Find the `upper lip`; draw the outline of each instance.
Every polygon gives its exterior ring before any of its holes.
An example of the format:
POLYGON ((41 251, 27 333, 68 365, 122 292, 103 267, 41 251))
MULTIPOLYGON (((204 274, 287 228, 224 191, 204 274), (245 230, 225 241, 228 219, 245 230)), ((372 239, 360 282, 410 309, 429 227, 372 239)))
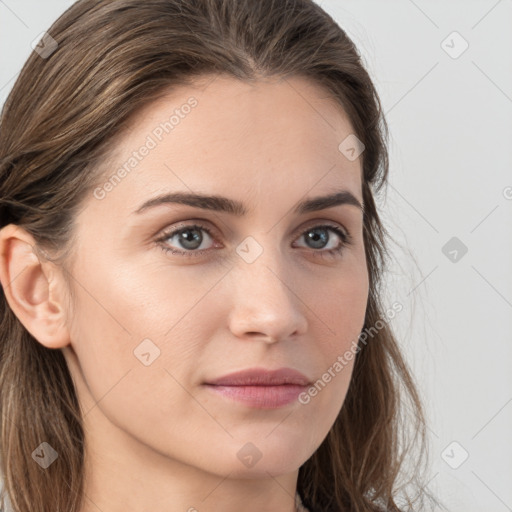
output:
POLYGON ((253 368, 232 373, 207 382, 206 384, 214 385, 235 386, 258 386, 256 385, 264 386, 292 384, 305 386, 310 383, 308 378, 298 371, 291 368, 282 368, 274 370, 269 370, 262 368, 253 368))

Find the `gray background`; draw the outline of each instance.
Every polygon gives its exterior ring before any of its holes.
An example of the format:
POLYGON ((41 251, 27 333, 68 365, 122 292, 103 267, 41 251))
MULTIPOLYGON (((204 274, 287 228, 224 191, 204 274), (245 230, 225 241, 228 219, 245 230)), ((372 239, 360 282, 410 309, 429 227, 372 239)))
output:
MULTIPOLYGON (((395 241, 392 271, 387 276, 389 305, 398 300, 405 308, 392 322, 420 386, 429 417, 429 432, 431 444, 430 489, 439 495, 452 512, 512 512, 512 371, 512 160, 512 1, 318 0, 347 32, 358 46, 381 96, 391 132, 391 171, 388 192, 379 199, 382 215, 395 241)), ((4 101, 31 49, 31 45, 73 1, 0 0, 0 105, 4 101)))

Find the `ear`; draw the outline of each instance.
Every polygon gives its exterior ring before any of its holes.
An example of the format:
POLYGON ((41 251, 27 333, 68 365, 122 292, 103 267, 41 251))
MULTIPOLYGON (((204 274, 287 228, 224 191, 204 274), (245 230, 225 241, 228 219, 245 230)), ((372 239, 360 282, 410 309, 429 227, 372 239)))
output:
POLYGON ((66 325, 66 312, 63 292, 65 283, 55 264, 40 260, 35 251, 35 240, 28 232, 13 224, 9 224, 0 230, 0 282, 9 305, 19 320, 35 339, 48 348, 54 349, 63 347, 69 344, 70 339, 68 329, 66 325))

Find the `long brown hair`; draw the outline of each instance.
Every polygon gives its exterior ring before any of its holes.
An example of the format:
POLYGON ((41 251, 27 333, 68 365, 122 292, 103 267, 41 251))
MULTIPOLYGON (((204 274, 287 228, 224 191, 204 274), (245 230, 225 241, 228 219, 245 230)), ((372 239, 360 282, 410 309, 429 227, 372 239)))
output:
MULTIPOLYGON (((52 53, 31 52, 3 108, 0 124, 0 228, 12 223, 32 234, 38 246, 65 268, 73 243, 75 214, 91 193, 123 127, 141 109, 177 85, 185 85, 202 76, 221 74, 249 81, 264 77, 308 77, 328 91, 347 113, 355 133, 364 144, 363 165, 364 237, 370 290, 363 332, 372 334, 360 343, 350 385, 341 411, 324 442, 299 471, 298 491, 305 505, 313 511, 396 511, 422 507, 428 492, 421 482, 419 469, 427 451, 425 417, 415 384, 384 315, 381 278, 389 255, 385 244, 388 234, 380 221, 374 199, 386 183, 388 171, 387 127, 376 90, 352 41, 327 13, 311 0, 81 0, 69 8, 48 30, 45 48, 52 53), (408 479, 401 483, 404 464, 412 446, 420 446, 408 479)), ((16 512, 79 512, 83 506, 84 436, 81 414, 73 382, 61 351, 44 348, 24 327, 7 304, 3 288, 0 293, 0 468, 8 498, 16 512), (44 472, 30 455, 44 440, 57 451, 60 457, 44 472)))

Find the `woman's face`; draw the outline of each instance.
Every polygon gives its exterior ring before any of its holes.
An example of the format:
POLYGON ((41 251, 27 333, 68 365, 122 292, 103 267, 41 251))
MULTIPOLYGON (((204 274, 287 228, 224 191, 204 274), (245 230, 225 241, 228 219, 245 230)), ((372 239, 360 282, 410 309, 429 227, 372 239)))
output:
POLYGON ((344 140, 354 132, 347 117, 323 90, 301 78, 248 84, 220 76, 199 86, 176 89, 144 110, 132 124, 116 150, 115 160, 77 218, 76 257, 70 266, 75 297, 73 312, 69 312, 70 345, 63 349, 84 406, 86 427, 95 446, 120 447, 119 439, 142 454, 160 455, 215 474, 230 475, 277 475, 297 470, 314 452, 327 435, 343 405, 354 362, 345 353, 353 350, 363 326, 368 294, 368 279, 363 241, 361 159, 348 158, 344 140), (279 386, 210 386, 205 384, 231 373, 254 368, 271 370, 289 368, 301 372, 316 389, 279 386), (217 197, 189 203, 153 200, 176 193, 217 197), (300 211, 301 202, 345 191, 337 205, 314 203, 300 211))

